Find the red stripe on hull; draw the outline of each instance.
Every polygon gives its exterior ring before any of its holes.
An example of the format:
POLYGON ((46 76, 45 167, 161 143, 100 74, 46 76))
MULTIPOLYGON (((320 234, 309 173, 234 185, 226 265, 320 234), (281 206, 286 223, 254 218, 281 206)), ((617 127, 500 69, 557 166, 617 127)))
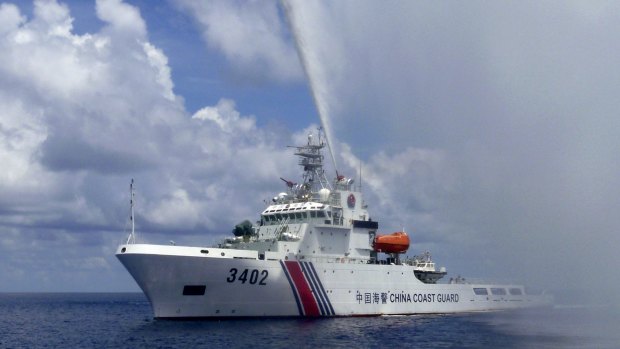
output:
POLYGON ((307 281, 302 272, 299 262, 293 261, 287 261, 283 263, 285 263, 287 267, 289 273, 294 283, 300 297, 304 310, 305 316, 320 316, 318 305, 316 300, 307 281))

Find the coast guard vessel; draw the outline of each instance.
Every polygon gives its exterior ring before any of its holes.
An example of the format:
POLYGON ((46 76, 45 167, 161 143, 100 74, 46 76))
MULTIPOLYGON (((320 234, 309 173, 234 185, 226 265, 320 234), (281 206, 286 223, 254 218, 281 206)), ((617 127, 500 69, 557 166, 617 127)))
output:
POLYGON ((212 247, 138 244, 132 231, 126 243, 118 247, 116 255, 149 299, 155 318, 233 317, 303 317, 358 316, 485 311, 544 306, 552 303, 552 296, 539 292, 531 292, 520 284, 485 284, 467 283, 460 276, 444 283, 439 282, 446 274, 445 268, 437 268, 428 252, 410 259, 403 254, 411 247, 408 235, 403 232, 381 235, 378 221, 371 218, 361 192, 355 188, 353 179, 338 175, 330 183, 323 168, 323 149, 326 145, 320 132, 316 140, 310 135, 306 145, 292 147, 303 170, 302 182, 298 183, 284 179, 287 190, 274 197, 254 225, 247 221, 236 226, 231 237, 212 247))

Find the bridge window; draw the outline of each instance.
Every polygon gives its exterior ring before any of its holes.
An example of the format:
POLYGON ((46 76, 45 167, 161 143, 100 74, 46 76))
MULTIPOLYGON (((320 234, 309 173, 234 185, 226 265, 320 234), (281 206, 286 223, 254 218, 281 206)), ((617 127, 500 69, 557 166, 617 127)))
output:
POLYGON ((494 295, 506 295, 506 290, 503 288, 491 288, 491 293, 494 295))
POLYGON ((473 290, 476 295, 488 295, 488 290, 485 288, 474 288, 473 290))
POLYGON ((512 295, 522 295, 522 290, 519 288, 511 288, 510 290, 509 288, 509 293, 512 295))

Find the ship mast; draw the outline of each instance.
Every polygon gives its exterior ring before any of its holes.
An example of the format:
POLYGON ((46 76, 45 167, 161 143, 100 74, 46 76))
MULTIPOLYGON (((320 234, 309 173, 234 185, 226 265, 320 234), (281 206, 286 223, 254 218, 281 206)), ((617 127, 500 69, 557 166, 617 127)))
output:
POLYGON ((130 211, 131 231, 127 240, 127 244, 131 244, 130 243, 134 244, 135 242, 135 230, 134 209, 134 198, 135 194, 133 188, 134 179, 132 177, 130 184, 130 211))
POLYGON ((327 180, 323 166, 324 157, 322 151, 326 144, 322 138, 322 128, 319 128, 318 139, 315 143, 312 133, 308 135, 308 143, 303 146, 291 146, 296 149, 295 155, 299 156, 299 165, 304 169, 302 186, 296 189, 304 189, 313 193, 317 193, 321 189, 331 189, 331 183, 327 180))

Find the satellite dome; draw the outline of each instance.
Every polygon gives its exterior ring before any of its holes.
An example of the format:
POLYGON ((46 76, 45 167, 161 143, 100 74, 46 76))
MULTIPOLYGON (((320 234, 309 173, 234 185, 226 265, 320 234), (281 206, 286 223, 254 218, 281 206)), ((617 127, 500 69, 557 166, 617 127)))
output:
POLYGON ((319 190, 319 197, 321 201, 327 201, 331 192, 330 191, 330 190, 326 188, 323 188, 319 190))

